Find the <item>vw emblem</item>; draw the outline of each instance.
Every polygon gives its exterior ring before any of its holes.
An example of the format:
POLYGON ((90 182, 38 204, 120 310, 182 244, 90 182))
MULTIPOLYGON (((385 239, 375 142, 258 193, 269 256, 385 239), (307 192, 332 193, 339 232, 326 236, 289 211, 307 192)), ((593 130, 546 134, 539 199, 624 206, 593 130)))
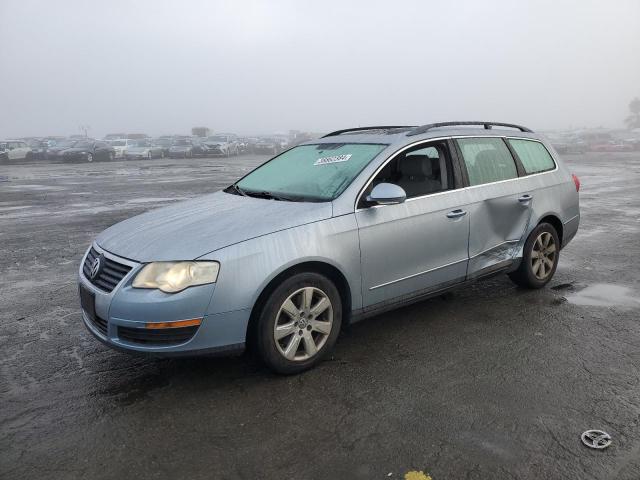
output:
POLYGON ((611 438, 609 434, 603 431, 597 430, 588 430, 581 435, 581 439, 584 444, 589 447, 595 449, 603 449, 607 447, 612 443, 611 438))
POLYGON ((90 278, 93 279, 97 276, 100 270, 101 266, 101 259, 100 257, 96 257, 92 263, 90 267, 90 278))

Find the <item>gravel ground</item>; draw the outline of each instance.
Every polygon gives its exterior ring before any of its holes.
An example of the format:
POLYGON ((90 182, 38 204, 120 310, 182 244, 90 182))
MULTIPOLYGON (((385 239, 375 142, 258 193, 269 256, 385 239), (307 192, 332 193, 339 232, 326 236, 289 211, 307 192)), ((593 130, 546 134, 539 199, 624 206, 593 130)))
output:
POLYGON ((400 478, 409 470, 428 471, 434 479, 640 479, 640 240, 640 153, 568 155, 566 161, 581 178, 582 225, 578 235, 562 254, 558 271, 548 287, 540 291, 520 291, 505 276, 358 323, 342 334, 333 357, 312 371, 293 377, 276 377, 250 358, 148 359, 113 351, 94 340, 81 323, 75 278, 79 260, 94 236, 109 225, 151 208, 219 189, 266 158, 251 155, 227 159, 158 160, 105 163, 4 165, 0 171, 0 401, 0 479, 75 478, 188 478, 367 479, 400 478), (580 434, 591 427, 610 432, 614 444, 604 451, 589 450, 580 443, 580 434))

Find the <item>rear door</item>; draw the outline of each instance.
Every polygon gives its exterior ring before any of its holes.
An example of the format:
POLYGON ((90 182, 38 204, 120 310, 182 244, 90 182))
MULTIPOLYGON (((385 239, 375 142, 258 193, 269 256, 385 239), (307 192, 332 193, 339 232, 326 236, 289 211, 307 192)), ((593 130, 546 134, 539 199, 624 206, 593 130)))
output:
POLYGON ((394 157, 377 173, 362 194, 356 210, 356 218, 359 230, 364 309, 369 310, 463 281, 466 274, 468 255, 469 217, 464 207, 465 190, 457 188, 461 182, 457 185, 450 154, 449 143, 444 141, 422 143, 394 157), (397 184, 407 191, 407 199, 404 203, 393 205, 369 205, 364 200, 374 185, 382 182, 397 184))
POLYGON ((456 139, 457 150, 468 184, 470 226, 468 278, 474 278, 508 266, 518 251, 519 245, 529 223, 533 193, 525 190, 523 183, 518 179, 523 172, 519 163, 513 156, 504 139, 500 137, 466 137, 456 139))

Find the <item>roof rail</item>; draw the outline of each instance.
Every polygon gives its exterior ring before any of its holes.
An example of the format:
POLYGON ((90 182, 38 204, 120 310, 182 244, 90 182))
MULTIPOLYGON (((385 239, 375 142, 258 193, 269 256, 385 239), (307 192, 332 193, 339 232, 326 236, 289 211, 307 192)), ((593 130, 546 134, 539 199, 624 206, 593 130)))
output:
POLYGON ((387 130, 403 128, 413 128, 416 126, 371 126, 367 127, 361 127, 338 130, 327 134, 320 138, 332 137, 330 136, 337 136, 346 133, 362 131, 379 130, 387 130))
POLYGON ((533 132, 529 128, 522 126, 513 124, 496 122, 476 121, 454 121, 450 122, 443 122, 423 125, 416 128, 407 133, 407 137, 424 133, 434 128, 454 126, 483 125, 484 129, 488 130, 495 126, 506 127, 518 129, 523 132, 533 132))

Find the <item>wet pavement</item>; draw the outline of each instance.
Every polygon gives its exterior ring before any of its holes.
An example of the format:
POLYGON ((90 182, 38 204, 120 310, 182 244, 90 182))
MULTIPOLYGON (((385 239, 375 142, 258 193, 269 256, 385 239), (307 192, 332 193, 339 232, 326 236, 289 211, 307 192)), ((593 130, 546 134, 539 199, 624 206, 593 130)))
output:
POLYGON ((401 478, 409 470, 428 471, 434 479, 640 479, 640 153, 568 155, 565 159, 581 180, 582 223, 578 235, 562 254, 555 278, 541 291, 521 291, 504 276, 359 323, 342 334, 332 358, 311 371, 294 377, 276 377, 250 358, 150 359, 112 351, 93 339, 81 323, 75 280, 78 262, 94 236, 107 226, 148 209, 222 188, 265 158, 249 156, 227 159, 159 160, 68 165, 40 164, 0 166, 0 465, 1 479, 71 478, 308 479, 360 479, 401 478), (613 444, 604 451, 590 450, 580 442, 581 433, 589 429, 601 429, 612 435, 613 444))

